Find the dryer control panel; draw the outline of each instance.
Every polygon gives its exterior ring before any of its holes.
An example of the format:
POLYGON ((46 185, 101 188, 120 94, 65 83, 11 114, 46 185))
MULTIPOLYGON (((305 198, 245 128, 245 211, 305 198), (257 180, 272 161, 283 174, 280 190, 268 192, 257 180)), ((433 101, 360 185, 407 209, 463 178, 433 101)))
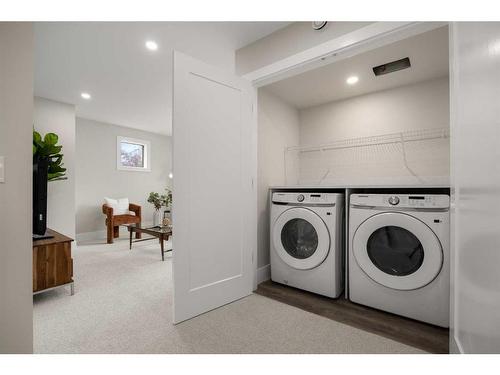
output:
POLYGON ((339 195, 342 196, 342 194, 332 193, 291 192, 274 192, 272 196, 272 203, 291 204, 316 205, 334 205, 338 199, 339 195))
POLYGON ((352 194, 350 197, 350 205, 356 207, 374 207, 397 208, 401 209, 406 208, 413 208, 444 209, 449 208, 450 203, 450 199, 448 195, 411 194, 352 194))

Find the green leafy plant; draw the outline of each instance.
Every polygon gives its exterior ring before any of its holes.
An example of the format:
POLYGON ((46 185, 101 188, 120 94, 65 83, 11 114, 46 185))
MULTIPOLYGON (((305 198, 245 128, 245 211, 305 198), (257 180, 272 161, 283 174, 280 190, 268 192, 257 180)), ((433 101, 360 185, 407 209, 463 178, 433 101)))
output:
POLYGON ((171 206, 172 202, 172 191, 170 189, 166 188, 165 191, 166 189, 165 207, 167 207, 171 206))
POLYGON ((66 170, 63 166, 63 162, 62 146, 57 144, 59 140, 57 134, 53 133, 47 133, 43 138, 37 131, 33 130, 33 155, 34 161, 38 159, 48 159, 48 181, 66 180, 67 178, 65 174, 66 170))
POLYGON ((149 196, 148 197, 147 202, 153 204, 156 210, 160 210, 162 206, 169 207, 172 202, 172 192, 170 189, 166 188, 166 194, 164 194, 160 195, 159 193, 155 192, 150 192, 149 196))

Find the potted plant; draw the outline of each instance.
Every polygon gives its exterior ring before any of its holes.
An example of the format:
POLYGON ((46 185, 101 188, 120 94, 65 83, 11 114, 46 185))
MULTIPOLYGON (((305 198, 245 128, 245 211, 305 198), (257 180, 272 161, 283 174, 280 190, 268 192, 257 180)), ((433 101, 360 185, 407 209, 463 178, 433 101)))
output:
POLYGON ((167 192, 166 196, 165 205, 166 209, 164 210, 163 219, 163 224, 164 226, 168 225, 172 223, 171 209, 172 199, 172 192, 170 189, 166 188, 166 192, 167 192))
POLYGON ((57 144, 59 140, 58 135, 54 133, 47 133, 43 138, 35 129, 33 132, 33 163, 42 161, 46 162, 48 170, 47 177, 47 181, 51 181, 66 180, 67 178, 65 174, 66 170, 63 166, 63 154, 61 154, 62 148, 64 146, 57 144))
POLYGON ((154 205, 155 211, 153 217, 153 226, 160 226, 162 223, 162 218, 163 220, 161 209, 163 207, 169 207, 172 201, 172 192, 168 189, 166 189, 166 194, 160 194, 156 192, 150 192, 149 196, 147 200, 150 203, 154 205))
POLYGON ((38 132, 33 129, 33 143, 32 147, 33 151, 33 233, 39 236, 45 236, 47 224, 47 185, 48 181, 55 181, 68 179, 65 174, 66 170, 63 166, 63 162, 62 145, 58 145, 59 137, 54 133, 47 133, 43 138, 38 132))
POLYGON ((172 191, 170 189, 166 188, 165 201, 165 207, 169 210, 171 209, 172 199, 172 191))

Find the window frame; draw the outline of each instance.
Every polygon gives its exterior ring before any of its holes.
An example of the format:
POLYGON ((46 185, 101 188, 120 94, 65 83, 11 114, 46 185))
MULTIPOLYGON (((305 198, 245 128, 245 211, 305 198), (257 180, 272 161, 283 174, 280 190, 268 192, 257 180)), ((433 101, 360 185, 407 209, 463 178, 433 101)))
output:
POLYGON ((128 137, 122 136, 117 136, 116 153, 116 158, 117 170, 122 171, 151 172, 151 145, 150 141, 128 137), (127 143, 141 145, 144 151, 143 155, 144 161, 144 167, 137 167, 125 166, 121 164, 121 143, 127 143))

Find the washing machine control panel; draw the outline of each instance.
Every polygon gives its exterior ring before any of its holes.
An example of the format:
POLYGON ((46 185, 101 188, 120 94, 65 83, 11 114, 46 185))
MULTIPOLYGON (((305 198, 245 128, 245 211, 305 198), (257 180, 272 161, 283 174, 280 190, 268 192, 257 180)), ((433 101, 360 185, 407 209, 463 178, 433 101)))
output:
POLYGON ((449 195, 415 194, 352 194, 350 197, 350 204, 354 207, 392 207, 401 209, 406 208, 438 209, 449 208, 449 195))
POLYGON ((436 205, 436 199, 431 196, 426 196, 416 195, 414 196, 409 196, 408 198, 408 202, 409 206, 414 207, 432 207, 436 205))
POLYGON ((272 202, 275 203, 283 204, 320 205, 334 205, 341 194, 331 193, 321 193, 299 192, 274 192, 272 196, 272 202))

